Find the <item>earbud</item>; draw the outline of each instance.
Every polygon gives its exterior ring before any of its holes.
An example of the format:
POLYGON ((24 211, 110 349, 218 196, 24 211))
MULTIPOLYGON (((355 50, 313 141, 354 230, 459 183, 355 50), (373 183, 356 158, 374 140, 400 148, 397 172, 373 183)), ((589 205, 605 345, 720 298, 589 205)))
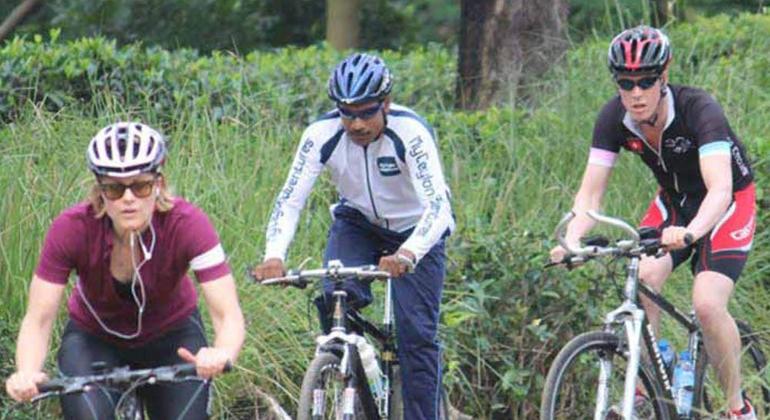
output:
POLYGON ((156 199, 157 198, 160 196, 160 191, 159 187, 156 186, 154 189, 156 199))
POLYGON ((135 234, 139 239, 140 248, 142 251, 144 258, 145 261, 151 259, 152 255, 151 250, 148 250, 145 245, 143 240, 141 238, 138 233, 134 232, 133 231, 130 235, 130 246, 132 250, 134 247, 135 242, 134 238, 135 234))
POLYGON ((143 241, 140 240, 140 246, 142 250, 145 261, 148 260, 150 260, 152 256, 151 252, 145 246, 143 242, 143 241))

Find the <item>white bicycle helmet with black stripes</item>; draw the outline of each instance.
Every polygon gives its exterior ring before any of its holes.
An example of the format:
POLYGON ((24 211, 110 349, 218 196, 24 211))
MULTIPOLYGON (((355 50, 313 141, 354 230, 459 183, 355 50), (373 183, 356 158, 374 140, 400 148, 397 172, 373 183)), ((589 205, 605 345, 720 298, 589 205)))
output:
POLYGON ((136 122, 117 122, 104 128, 90 140, 87 150, 88 167, 98 176, 107 176, 121 178, 128 177, 143 173, 156 172, 164 162, 166 155, 166 146, 163 136, 154 129, 144 124, 136 122))

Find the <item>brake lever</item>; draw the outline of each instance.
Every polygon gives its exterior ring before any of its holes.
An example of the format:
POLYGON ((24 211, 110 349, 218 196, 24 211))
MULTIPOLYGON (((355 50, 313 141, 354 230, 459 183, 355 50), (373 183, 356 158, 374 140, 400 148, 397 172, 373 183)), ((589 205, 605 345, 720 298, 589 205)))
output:
POLYGON ((309 283, 308 281, 302 278, 298 278, 298 279, 292 281, 288 283, 289 286, 297 288, 301 290, 307 289, 306 288, 309 283))

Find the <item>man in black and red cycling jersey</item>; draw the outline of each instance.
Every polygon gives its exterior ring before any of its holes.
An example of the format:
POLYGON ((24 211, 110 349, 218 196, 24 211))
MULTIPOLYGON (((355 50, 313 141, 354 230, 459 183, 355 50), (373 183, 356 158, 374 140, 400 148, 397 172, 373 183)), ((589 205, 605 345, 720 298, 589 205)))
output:
MULTIPOLYGON (((579 240, 594 224, 585 212, 599 209, 611 172, 621 148, 638 155, 654 174, 660 186, 640 225, 660 229, 662 242, 670 252, 662 258, 646 257, 640 263, 640 278, 659 291, 674 269, 689 258, 694 275, 693 306, 704 333, 706 347, 728 399, 730 419, 755 419, 756 415, 749 401, 742 396, 740 370, 740 338, 735 322, 727 310, 728 301, 746 261, 752 243, 755 226, 755 191, 752 172, 744 147, 732 130, 721 107, 712 96, 700 89, 668 84, 668 68, 671 58, 671 48, 667 36, 655 27, 639 26, 622 32, 611 41, 608 54, 609 67, 620 92, 603 107, 595 124, 589 159, 574 204, 576 215, 567 229, 567 244, 579 245, 579 240), (695 239, 691 246, 684 243, 687 233, 695 239)), ((659 323, 659 310, 642 297, 651 325, 657 330, 659 323)), ((566 253, 562 247, 551 250, 552 261, 561 261, 566 253)))

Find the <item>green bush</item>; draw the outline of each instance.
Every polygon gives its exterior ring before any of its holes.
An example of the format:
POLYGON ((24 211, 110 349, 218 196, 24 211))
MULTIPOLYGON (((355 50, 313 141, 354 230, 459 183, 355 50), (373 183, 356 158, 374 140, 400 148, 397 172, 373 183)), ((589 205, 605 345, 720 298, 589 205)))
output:
MULTIPOLYGON (((331 49, 319 47, 281 49, 274 52, 255 52, 242 57, 217 51, 208 56, 200 56, 193 50, 170 51, 133 44, 118 48, 115 41, 102 38, 87 38, 65 43, 58 42, 58 31, 51 33, 51 42, 43 42, 39 35, 30 40, 15 38, 0 49, 0 120, 11 121, 28 101, 35 103, 54 113, 70 105, 96 114, 106 109, 120 108, 137 112, 145 118, 155 117, 170 122, 178 118, 179 113, 200 107, 208 108, 215 120, 234 119, 245 122, 274 115, 292 118, 298 123, 306 121, 331 105, 325 97, 326 81, 332 67, 344 57, 331 49)), ((453 59, 450 52, 435 46, 416 50, 407 54, 388 52, 382 54, 386 60, 392 61, 400 89, 418 102, 438 101, 448 102, 453 90, 453 59)))

